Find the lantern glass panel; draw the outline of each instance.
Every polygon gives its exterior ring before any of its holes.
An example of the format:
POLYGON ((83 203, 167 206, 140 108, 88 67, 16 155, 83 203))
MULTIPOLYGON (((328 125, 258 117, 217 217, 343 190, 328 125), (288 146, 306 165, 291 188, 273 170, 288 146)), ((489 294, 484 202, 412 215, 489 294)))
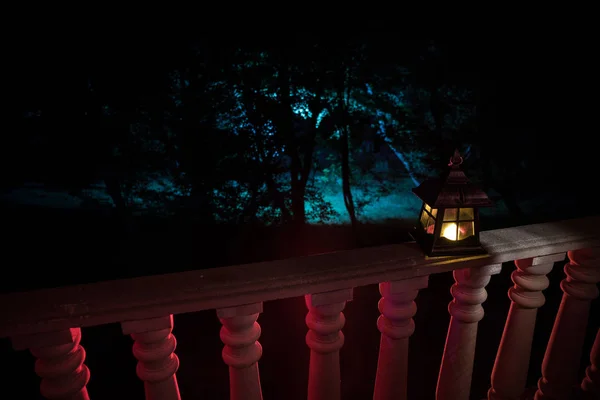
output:
POLYGON ((474 235, 474 224, 473 220, 468 222, 459 222, 458 229, 458 240, 462 240, 472 236, 474 235))
POLYGON ((444 216, 443 221, 456 221, 457 219, 457 217, 458 209, 454 208, 449 208, 444 211, 444 216))
POLYGON ((420 222, 424 229, 427 225, 427 222, 429 218, 429 216, 428 214, 424 209, 421 214, 420 222))
POLYGON ((474 212, 473 208, 460 208, 459 211, 459 220, 461 221, 470 220, 474 220, 474 212))
POLYGON ((437 214, 437 210, 430 207, 426 204, 424 204, 423 209, 421 213, 420 222, 426 234, 433 234, 435 227, 435 215, 437 214))
POLYGON ((456 241, 457 239, 457 224, 454 222, 450 222, 448 223, 443 223, 442 225, 441 232, 441 236, 447 239, 452 241, 456 241))

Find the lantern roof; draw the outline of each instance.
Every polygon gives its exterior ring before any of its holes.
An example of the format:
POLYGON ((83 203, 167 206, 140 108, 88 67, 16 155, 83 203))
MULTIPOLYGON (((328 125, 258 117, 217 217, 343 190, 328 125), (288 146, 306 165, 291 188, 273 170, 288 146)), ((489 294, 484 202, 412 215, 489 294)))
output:
POLYGON ((477 186, 471 183, 462 170, 460 169, 463 159, 456 149, 453 156, 450 160, 448 172, 439 178, 429 179, 423 182, 417 187, 412 189, 413 193, 432 208, 450 208, 473 207, 488 207, 494 205, 484 191, 477 186))

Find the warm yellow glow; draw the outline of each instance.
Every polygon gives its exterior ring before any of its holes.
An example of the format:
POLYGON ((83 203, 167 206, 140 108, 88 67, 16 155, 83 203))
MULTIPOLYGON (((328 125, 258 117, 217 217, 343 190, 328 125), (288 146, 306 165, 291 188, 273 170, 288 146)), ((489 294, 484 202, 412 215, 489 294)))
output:
POLYGON ((447 224, 443 231, 441 236, 446 238, 447 239, 452 241, 456 241, 457 239, 457 227, 456 223, 449 223, 451 224, 447 224))

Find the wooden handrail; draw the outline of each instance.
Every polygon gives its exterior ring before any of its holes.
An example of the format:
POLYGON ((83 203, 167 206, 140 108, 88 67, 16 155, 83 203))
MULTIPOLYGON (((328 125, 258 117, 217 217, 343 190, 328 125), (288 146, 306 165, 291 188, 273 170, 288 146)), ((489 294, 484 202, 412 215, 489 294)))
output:
POLYGON ((543 255, 554 254, 582 248, 600 246, 600 216, 481 232, 481 241, 489 255, 470 257, 426 257, 414 243, 409 243, 336 252, 306 257, 162 275, 119 280, 0 295, 0 337, 23 335, 156 317, 210 309, 217 309, 348 288, 445 272, 461 268, 472 268, 543 255))

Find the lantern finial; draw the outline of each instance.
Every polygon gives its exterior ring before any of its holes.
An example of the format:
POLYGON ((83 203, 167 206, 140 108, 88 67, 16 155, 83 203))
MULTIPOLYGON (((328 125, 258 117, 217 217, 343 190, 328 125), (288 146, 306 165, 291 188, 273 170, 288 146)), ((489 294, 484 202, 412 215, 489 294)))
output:
POLYGON ((450 158, 449 166, 457 168, 463 163, 463 159, 458 150, 459 149, 455 149, 454 155, 450 158))

